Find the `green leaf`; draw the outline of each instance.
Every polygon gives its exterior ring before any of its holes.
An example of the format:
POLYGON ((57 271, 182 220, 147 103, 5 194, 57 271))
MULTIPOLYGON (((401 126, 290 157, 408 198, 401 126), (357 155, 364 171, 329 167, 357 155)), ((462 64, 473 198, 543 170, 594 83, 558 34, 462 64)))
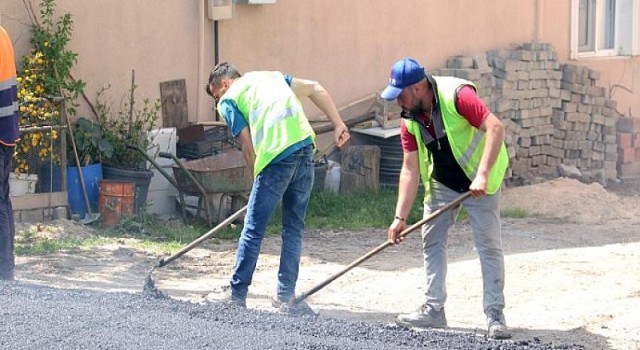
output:
POLYGON ((99 144, 99 149, 101 153, 105 155, 105 157, 110 158, 113 156, 113 146, 108 140, 104 139, 100 139, 99 144))

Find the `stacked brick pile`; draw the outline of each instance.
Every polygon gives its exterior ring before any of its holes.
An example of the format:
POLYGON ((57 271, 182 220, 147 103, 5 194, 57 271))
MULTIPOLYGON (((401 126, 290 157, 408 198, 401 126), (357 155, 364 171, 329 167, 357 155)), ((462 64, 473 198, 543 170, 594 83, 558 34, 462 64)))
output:
POLYGON ((617 130, 618 152, 619 156, 617 166, 618 173, 621 178, 635 178, 640 177, 640 118, 619 118, 617 125, 617 130))
POLYGON ((555 128, 554 146, 564 151, 563 164, 574 165, 582 170, 603 169, 606 178, 617 178, 616 166, 617 158, 615 124, 620 115, 616 111, 616 102, 608 99, 606 88, 597 86, 597 81, 600 76, 599 72, 579 66, 566 64, 562 66, 562 108, 554 110, 554 116, 553 121, 555 128))
POLYGON ((493 70, 489 65, 485 54, 473 56, 456 56, 447 60, 447 68, 438 70, 434 72, 435 75, 448 76, 453 76, 472 81, 476 86, 479 95, 486 103, 490 103, 492 97, 491 94, 494 83, 493 70))
POLYGON ((561 106, 561 81, 562 74, 559 70, 560 65, 555 52, 549 44, 537 44, 529 43, 511 50, 498 50, 488 52, 489 62, 494 69, 496 84, 493 91, 495 101, 490 104, 491 111, 504 120, 507 133, 506 141, 511 161, 510 171, 507 175, 508 179, 520 180, 532 177, 548 177, 556 174, 558 165, 562 163, 562 152, 554 148, 552 142, 555 128, 552 123, 553 109, 561 106))
POLYGON ((603 177, 616 179, 617 146, 615 124, 620 115, 616 111, 615 101, 607 99, 607 89, 597 86, 599 72, 575 65, 560 65, 552 45, 544 43, 528 43, 512 49, 490 51, 483 55, 465 57, 457 56, 447 60, 447 69, 434 70, 434 74, 460 77, 474 82, 478 89, 478 93, 493 113, 502 119, 506 129, 506 142, 510 160, 510 167, 506 177, 508 182, 529 183, 537 178, 553 178, 559 175, 558 169, 559 165, 574 166, 584 173, 601 172, 603 177))

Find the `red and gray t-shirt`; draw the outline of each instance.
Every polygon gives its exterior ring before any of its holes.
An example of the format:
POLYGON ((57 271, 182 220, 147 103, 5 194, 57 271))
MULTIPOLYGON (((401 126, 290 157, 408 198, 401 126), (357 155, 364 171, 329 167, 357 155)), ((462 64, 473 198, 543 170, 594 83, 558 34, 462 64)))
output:
MULTIPOLYGON (((433 122, 429 122, 424 114, 413 116, 423 130, 423 140, 431 155, 434 166, 432 177, 451 189, 461 193, 468 191, 471 181, 459 166, 452 153, 441 118, 439 105, 437 102, 433 109, 434 117, 433 122), (428 134, 424 134, 425 128, 428 134)), ((458 113, 466 119, 472 126, 479 128, 490 112, 485 104, 477 95, 472 86, 464 86, 459 89, 455 100, 458 113)), ((405 123, 401 123, 401 140, 404 153, 417 151, 417 140, 407 129, 405 123)), ((431 86, 436 88, 434 82, 430 79, 431 86)))

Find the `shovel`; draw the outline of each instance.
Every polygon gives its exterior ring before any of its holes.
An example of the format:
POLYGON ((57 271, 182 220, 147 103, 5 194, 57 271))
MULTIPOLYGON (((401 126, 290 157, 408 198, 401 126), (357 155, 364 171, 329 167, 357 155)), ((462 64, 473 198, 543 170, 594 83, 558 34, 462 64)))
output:
MULTIPOLYGON (((83 224, 87 225, 97 221, 100 217, 100 213, 93 213, 91 208, 91 204, 89 200, 86 187, 81 165, 78 154, 75 139, 74 133, 68 121, 67 122, 67 127, 69 131, 70 138, 74 155, 81 187, 87 211, 84 218, 79 221, 83 224)), ((62 109, 62 113, 65 113, 65 108, 63 102, 62 109)), ((66 118, 63 119, 66 120, 66 118)))
MULTIPOLYGON (((388 247, 394 245, 394 244, 388 241, 386 241, 363 256, 356 260, 340 271, 294 299, 289 304, 290 306, 294 306, 320 290, 347 272, 359 265, 388 247)), ((442 214, 458 206, 466 199, 470 196, 470 192, 466 192, 448 204, 432 213, 428 216, 410 226, 400 233, 400 237, 404 238, 413 231, 442 214)))

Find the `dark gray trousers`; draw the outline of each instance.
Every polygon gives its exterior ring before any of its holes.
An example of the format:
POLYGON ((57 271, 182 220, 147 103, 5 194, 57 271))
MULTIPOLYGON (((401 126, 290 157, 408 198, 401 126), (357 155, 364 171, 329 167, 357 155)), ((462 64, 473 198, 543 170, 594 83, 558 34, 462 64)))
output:
POLYGON ((12 170, 12 159, 14 151, 14 147, 10 147, 0 144, 0 279, 13 279, 15 264, 14 250, 15 228, 14 223, 14 219, 11 201, 9 194, 9 175, 12 170))

